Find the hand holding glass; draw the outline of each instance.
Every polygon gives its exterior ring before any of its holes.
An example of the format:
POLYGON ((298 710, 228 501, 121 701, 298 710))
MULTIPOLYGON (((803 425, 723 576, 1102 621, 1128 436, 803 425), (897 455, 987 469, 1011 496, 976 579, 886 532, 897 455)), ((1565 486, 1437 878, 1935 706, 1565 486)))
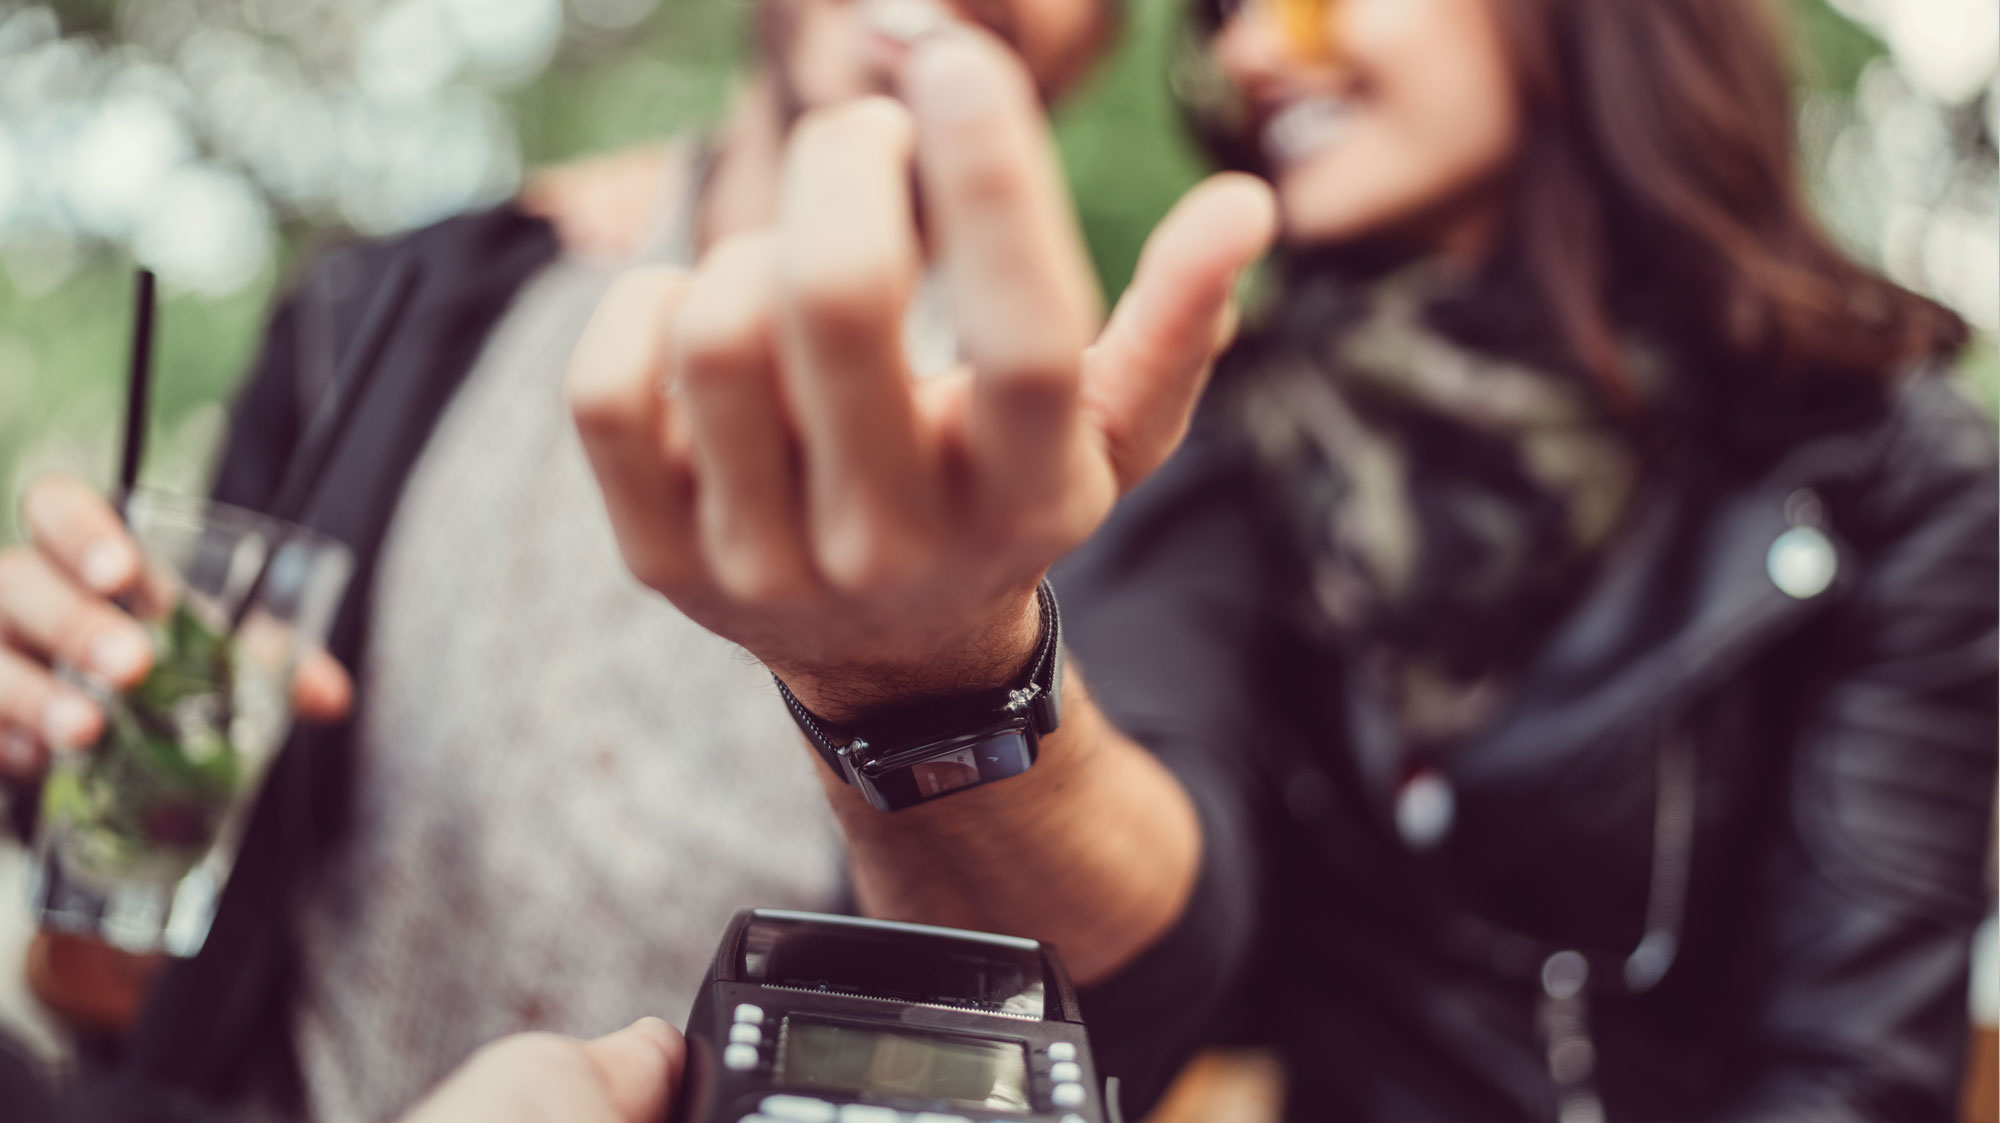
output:
POLYGON ((270 764, 292 724, 292 679, 302 657, 322 643, 352 568, 346 548, 316 533, 243 509, 141 491, 128 503, 129 528, 144 557, 144 573, 127 606, 146 627, 155 650, 152 671, 121 693, 73 664, 57 667, 67 681, 93 695, 107 717, 93 745, 56 745, 42 800, 31 900, 44 926, 92 936, 128 951, 192 955, 200 949, 240 846, 243 827, 270 764))

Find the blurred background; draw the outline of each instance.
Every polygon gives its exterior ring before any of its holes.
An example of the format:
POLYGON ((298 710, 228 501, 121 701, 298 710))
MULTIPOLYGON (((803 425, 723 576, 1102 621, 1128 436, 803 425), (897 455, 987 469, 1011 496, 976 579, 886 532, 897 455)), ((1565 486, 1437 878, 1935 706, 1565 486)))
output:
MULTIPOLYGON (((227 398, 257 343, 266 306, 302 260, 333 239, 389 234, 510 196, 533 168, 698 126, 719 112, 745 47, 741 0, 0 0, 0 497, 0 542, 15 537, 15 497, 30 474, 60 468, 106 484, 112 472, 134 261, 160 273, 164 295, 148 482, 199 491, 224 425, 227 398)), ((1963 313, 1980 335, 1961 363, 1964 383, 1994 411, 2000 309, 1999 0, 1780 0, 1794 22, 1800 139, 1816 201, 1830 225, 1858 256, 1963 313)), ((1134 35, 1060 119, 1059 138, 1108 294, 1123 286, 1146 231, 1202 169, 1180 136, 1164 73, 1180 5, 1174 0, 1134 0, 1134 35)), ((1989 936, 1974 1002, 1989 1026, 2000 994, 1989 936)), ((0 962, 19 963, 12 933, 0 932, 0 962)), ((21 1006, 0 982, 0 1021, 21 1006)), ((0 894, 19 894, 0 866, 0 894)))
MULTIPOLYGON (((224 402, 256 344, 266 306, 300 260, 331 238, 388 234, 509 196, 533 168, 704 123, 721 107, 745 45, 739 0, 0 0, 0 496, 0 541, 13 537, 18 487, 34 472, 59 467, 105 483, 111 472, 134 260, 162 275, 164 302, 149 481, 163 486, 200 488, 222 427, 224 402)), ((1964 376, 1992 408, 2000 311, 2000 218, 1996 218, 1996 66, 2000 66, 2000 0, 1784 0, 1795 25, 1801 137, 1820 208, 1843 239, 1896 278, 1957 308, 1981 331, 1964 376)), ((1107 290, 1123 285, 1146 230, 1201 169, 1179 136, 1163 75, 1178 2, 1138 0, 1132 40, 1061 118, 1060 139, 1107 290)))

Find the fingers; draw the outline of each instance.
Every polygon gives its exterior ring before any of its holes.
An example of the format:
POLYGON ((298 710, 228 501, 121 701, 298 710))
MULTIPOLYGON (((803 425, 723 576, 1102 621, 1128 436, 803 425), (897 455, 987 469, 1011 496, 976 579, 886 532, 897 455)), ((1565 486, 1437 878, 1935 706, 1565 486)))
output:
POLYGON ((36 547, 56 561, 79 585, 109 599, 127 591, 139 575, 139 554, 113 507, 86 484, 67 476, 49 476, 37 480, 27 488, 22 505, 22 516, 36 547))
MULTIPOLYGON (((43 758, 43 746, 47 739, 46 721, 60 686, 41 664, 0 646, 0 773, 23 778, 39 773, 43 758)), ((94 721, 97 714, 92 706, 89 717, 94 721)))
POLYGON ((715 247, 699 269, 682 309, 675 340, 685 408, 696 456, 697 524, 711 579, 726 593, 759 603, 795 600, 813 586, 815 577, 804 536, 795 450, 787 411, 779 388, 773 335, 778 316, 779 246, 774 236, 763 234, 730 239, 715 247))
POLYGON ((687 289, 687 276, 676 269, 639 269, 628 273, 611 286, 580 340, 566 376, 565 393, 585 451, 595 473, 627 566, 645 583, 663 591, 682 586, 700 574, 700 564, 692 533, 693 485, 684 463, 668 450, 669 403, 666 395, 670 330, 687 289))
POLYGON ((989 36, 967 32, 934 36, 919 47, 905 71, 904 92, 918 123, 917 155, 926 213, 952 298, 963 354, 977 372, 976 399, 968 436, 976 466, 1013 482, 1021 494, 1039 500, 1060 483, 1073 436, 1079 355, 1095 330, 1098 292, 1033 87, 1019 62, 989 36))
POLYGON ((885 98, 868 98, 812 114, 795 131, 787 159, 781 205, 782 260, 781 346, 783 387, 796 408, 806 472, 808 523, 827 578, 837 584, 862 583, 881 576, 880 569, 916 552, 918 539, 934 531, 942 500, 916 420, 913 390, 902 346, 903 324, 920 264, 908 179, 912 132, 906 110, 885 98))
POLYGON ((619 1119, 629 1123, 652 1123, 663 1118, 678 1086, 686 1049, 681 1035, 660 1018, 645 1018, 619 1032, 584 1043, 583 1048, 598 1073, 598 1078, 619 1119))
POLYGON ((45 555, 17 549, 0 554, 0 632, 9 647, 48 661, 65 661, 121 689, 139 681, 151 667, 153 652, 143 628, 111 604, 80 588, 45 555))
POLYGON ((1186 195, 1149 238, 1134 277, 1097 346, 1086 359, 1084 381, 1088 413, 1098 429, 1122 491, 1151 473, 1170 453, 1184 433, 1215 356, 1227 343, 1233 320, 1233 292, 1239 276, 1267 250, 1276 232, 1275 204, 1268 186, 1251 177, 1227 173, 1208 180, 1186 195))
POLYGON ((21 511, 36 548, 0 551, 0 773, 31 776, 43 766, 47 747, 81 748, 95 742, 103 730, 103 715, 84 693, 57 680, 49 665, 63 660, 121 690, 141 680, 152 665, 153 653, 143 628, 106 599, 132 591, 140 578, 141 558, 117 515, 106 502, 78 480, 47 476, 29 487, 21 511))
MULTIPOLYGON (((103 715, 84 693, 59 682, 48 665, 64 661, 120 690, 136 685, 151 668, 155 656, 143 627, 108 599, 125 596, 127 604, 151 605, 162 610, 178 596, 169 574, 143 571, 142 558, 115 510, 86 485, 66 477, 46 477, 28 488, 22 512, 37 549, 0 552, 0 724, 0 771, 23 776, 40 770, 47 746, 82 747, 95 742, 103 730, 103 715)), ((344 715, 351 703, 352 687, 344 670, 322 651, 304 661, 295 686, 295 706, 307 720, 332 720, 344 715)))
MULTIPOLYGON (((42 773, 46 759, 41 739, 27 728, 0 723, 0 775, 18 780, 31 780, 42 773)), ((4 661, 4 655, 0 655, 0 661, 4 661)), ((4 677, 4 671, 0 671, 0 677, 4 677)))
POLYGON ((40 773, 49 745, 79 748, 94 743, 102 732, 103 719, 99 710, 81 692, 58 682, 46 667, 14 651, 0 647, 0 773, 25 779, 40 773))
POLYGON ((353 682, 344 667, 326 651, 315 649, 302 659, 293 683, 293 706, 299 717, 309 722, 328 723, 342 720, 350 710, 353 702, 353 682))
POLYGON ((623 1031, 585 1043, 550 1033, 526 1033, 504 1038, 480 1049, 402 1119, 404 1123, 652 1123, 664 1118, 678 1086, 685 1050, 679 1034, 657 1018, 646 1018, 623 1031))
POLYGON ((483 1046, 402 1119, 408 1123, 623 1123, 612 1110, 598 1073, 580 1042, 543 1031, 510 1036, 483 1046))

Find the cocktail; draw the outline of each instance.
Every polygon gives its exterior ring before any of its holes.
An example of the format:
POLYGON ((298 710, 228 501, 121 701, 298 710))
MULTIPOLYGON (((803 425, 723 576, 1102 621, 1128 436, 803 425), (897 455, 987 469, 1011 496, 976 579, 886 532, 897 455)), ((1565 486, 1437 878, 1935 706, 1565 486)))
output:
POLYGON ((147 627, 154 651, 154 668, 141 682, 119 694, 73 666, 58 669, 102 706, 108 720, 95 744, 58 746, 42 795, 32 903, 43 926, 90 935, 127 951, 191 955, 200 948, 241 842, 244 821, 291 723, 290 688, 300 658, 323 641, 352 568, 346 548, 304 528, 226 505, 138 491, 126 504, 128 525, 146 560, 146 577, 126 607, 147 627))

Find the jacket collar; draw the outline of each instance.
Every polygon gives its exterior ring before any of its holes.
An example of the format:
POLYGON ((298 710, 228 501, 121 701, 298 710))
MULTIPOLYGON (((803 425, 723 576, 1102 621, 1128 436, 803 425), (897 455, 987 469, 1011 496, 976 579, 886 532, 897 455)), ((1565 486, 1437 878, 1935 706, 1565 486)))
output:
POLYGON ((1690 704, 1741 671, 1775 641, 1837 603, 1853 583, 1860 559, 1824 516, 1824 499, 1877 455, 1873 434, 1834 435, 1802 446, 1762 477, 1744 485, 1696 478, 1660 487, 1639 501, 1630 530, 1606 558, 1594 583, 1520 678, 1518 692, 1498 723, 1443 762, 1457 784, 1484 789, 1578 782, 1585 758, 1593 769, 1614 763, 1616 747, 1647 751, 1690 704), (1785 589, 1774 545, 1797 529, 1787 542, 1830 553, 1834 577, 1823 590, 1785 589))

